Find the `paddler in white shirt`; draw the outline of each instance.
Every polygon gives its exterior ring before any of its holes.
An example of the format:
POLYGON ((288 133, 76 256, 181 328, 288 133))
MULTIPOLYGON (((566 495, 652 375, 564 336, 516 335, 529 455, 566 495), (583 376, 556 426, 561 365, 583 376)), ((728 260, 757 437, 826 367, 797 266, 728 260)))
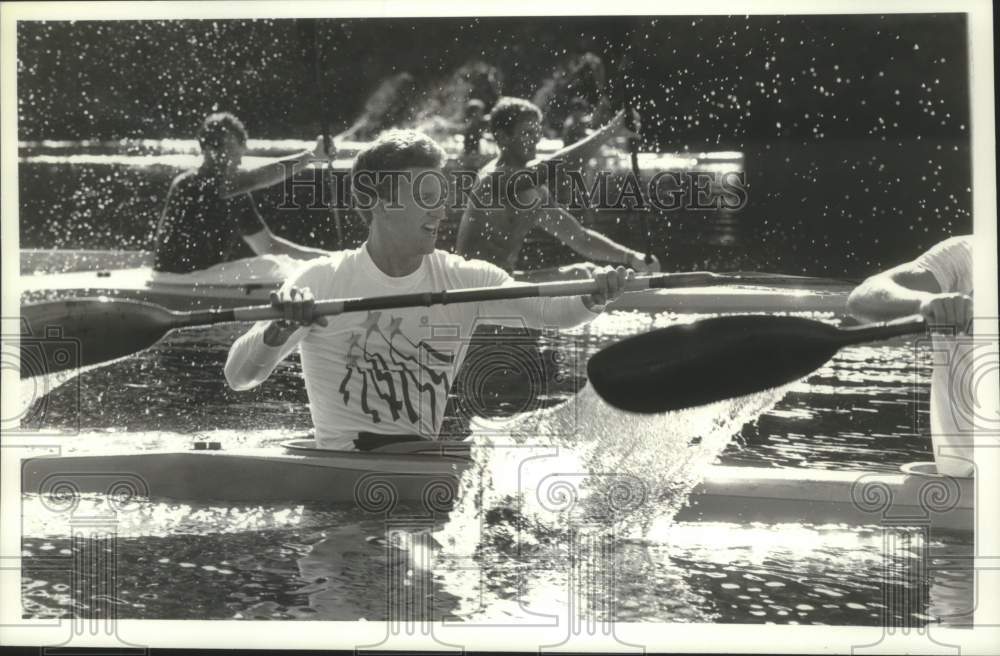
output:
POLYGON ((233 389, 246 390, 263 382, 282 359, 299 347, 317 447, 342 450, 367 450, 398 441, 437 440, 449 391, 466 354, 468 341, 476 325, 484 323, 515 324, 532 328, 569 328, 591 320, 622 292, 625 281, 635 275, 631 269, 606 267, 592 272, 600 291, 583 297, 510 300, 352 313, 325 318, 314 316, 314 299, 390 295, 514 284, 510 275, 495 265, 435 249, 447 189, 441 170, 445 153, 432 139, 416 131, 389 131, 357 155, 351 174, 356 203, 370 201, 360 212, 369 223, 369 237, 358 249, 339 253, 307 263, 273 296, 272 303, 284 312, 285 320, 259 322, 232 345, 224 372, 233 389))
POLYGON ((883 321, 914 314, 923 315, 932 330, 935 350, 940 352, 932 374, 930 410, 930 426, 936 466, 939 473, 957 477, 973 476, 974 467, 972 453, 973 426, 962 425, 959 396, 972 391, 955 388, 961 381, 953 380, 954 373, 948 364, 962 361, 962 351, 975 345, 959 336, 970 331, 973 317, 973 276, 971 236, 959 236, 942 241, 917 258, 868 278, 851 293, 846 307, 853 316, 869 321, 883 321))

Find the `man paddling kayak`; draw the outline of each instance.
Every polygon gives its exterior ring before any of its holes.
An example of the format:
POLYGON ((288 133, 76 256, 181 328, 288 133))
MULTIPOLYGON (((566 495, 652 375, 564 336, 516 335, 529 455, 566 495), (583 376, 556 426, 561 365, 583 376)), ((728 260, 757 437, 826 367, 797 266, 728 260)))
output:
POLYGON ((441 172, 445 152, 431 139, 417 131, 390 131, 356 156, 351 179, 359 211, 369 223, 369 238, 356 250, 340 252, 304 265, 275 296, 272 303, 285 312, 285 321, 259 322, 232 345, 225 368, 226 379, 234 389, 245 390, 262 383, 284 357, 299 347, 318 447, 335 449, 366 449, 396 441, 438 438, 449 390, 464 359, 473 329, 481 323, 514 324, 536 328, 576 326, 600 314, 604 304, 618 297, 633 272, 621 267, 593 272, 601 291, 586 297, 511 300, 343 314, 332 318, 314 318, 313 299, 389 295, 515 284, 508 274, 492 264, 435 250, 447 187, 441 172))
POLYGON ((541 136, 542 113, 537 106, 524 99, 504 97, 497 102, 490 115, 490 127, 500 151, 500 155, 481 171, 478 186, 473 192, 482 202, 470 198, 458 229, 456 249, 459 254, 488 261, 513 272, 526 236, 534 228, 541 228, 588 259, 621 264, 641 272, 659 271, 659 264, 654 256, 648 265, 645 255, 621 245, 593 230, 585 228, 565 209, 551 202, 550 191, 547 184, 534 185, 525 174, 533 172, 544 176, 547 161, 559 161, 571 166, 585 162, 596 153, 602 144, 616 136, 629 136, 624 113, 620 112, 610 123, 587 137, 541 161, 534 161, 537 144, 541 136))
POLYGON ((938 471, 951 476, 962 477, 971 476, 974 471, 971 446, 972 433, 970 428, 957 425, 955 400, 967 392, 957 389, 950 364, 961 362, 963 350, 971 345, 953 336, 969 331, 973 315, 973 276, 971 236, 959 236, 948 239, 936 245, 916 259, 870 277, 855 289, 848 298, 847 307, 852 315, 870 321, 883 321, 914 314, 922 315, 934 332, 935 347, 945 355, 933 368, 931 389, 930 420, 931 437, 938 471))
POLYGON ((328 254, 323 250, 301 246, 274 234, 261 217, 249 192, 277 184, 315 161, 326 161, 329 157, 322 137, 314 150, 302 152, 289 158, 277 159, 252 170, 239 170, 246 147, 247 132, 241 121, 231 113, 215 113, 206 117, 197 136, 204 160, 199 168, 181 174, 173 180, 156 232, 155 259, 154 270, 164 272, 187 273, 239 258, 266 254, 287 255, 297 259, 307 259, 328 254))

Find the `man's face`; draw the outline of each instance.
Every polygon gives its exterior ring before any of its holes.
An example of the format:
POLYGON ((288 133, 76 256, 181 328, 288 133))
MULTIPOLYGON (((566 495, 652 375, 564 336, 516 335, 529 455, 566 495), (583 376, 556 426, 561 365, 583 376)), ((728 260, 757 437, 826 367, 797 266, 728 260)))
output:
POLYGON ((402 251, 417 254, 429 254, 435 249, 440 223, 445 217, 445 208, 448 191, 441 168, 412 168, 407 170, 407 176, 401 176, 397 186, 399 194, 394 208, 390 199, 383 199, 380 204, 381 208, 379 212, 388 223, 389 233, 402 251))
POLYGON ((525 163, 535 158, 537 145, 542 135, 540 122, 535 116, 525 116, 518 120, 512 128, 499 140, 499 144, 507 155, 513 159, 525 163))
POLYGON ((212 147, 205 150, 205 157, 211 163, 213 167, 231 173, 238 169, 241 163, 243 155, 246 149, 245 143, 236 135, 228 132, 225 136, 221 145, 217 147, 212 147))

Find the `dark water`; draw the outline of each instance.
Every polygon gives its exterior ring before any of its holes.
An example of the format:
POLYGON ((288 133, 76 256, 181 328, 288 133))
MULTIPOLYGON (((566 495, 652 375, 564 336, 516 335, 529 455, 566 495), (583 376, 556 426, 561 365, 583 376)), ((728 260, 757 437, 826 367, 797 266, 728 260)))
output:
POLYGON ((808 467, 825 469, 892 470, 907 462, 933 459, 929 437, 929 399, 930 353, 906 339, 873 347, 862 346, 844 350, 836 358, 791 389, 776 407, 744 427, 733 446, 723 453, 722 460, 728 464, 780 467, 808 467))
MULTIPOLYGON (((566 611, 567 599, 542 599, 535 590, 566 583, 566 560, 548 561, 521 555, 518 560, 484 556, 472 564, 437 555, 433 572, 416 572, 429 595, 416 600, 392 592, 392 581, 402 570, 411 571, 421 557, 415 543, 430 541, 420 533, 406 541, 388 543, 383 524, 328 511, 316 514, 317 526, 218 534, 130 538, 113 541, 26 537, 22 542, 24 616, 38 618, 68 617, 160 619, 317 619, 382 621, 403 617, 479 621, 522 615, 528 610, 566 611), (117 589, 111 599, 94 597, 97 577, 72 577, 68 561, 97 549, 116 556, 117 589)), ((939 620, 951 625, 971 624, 971 585, 962 560, 971 555, 971 545, 947 536, 932 538, 898 531, 888 536, 877 529, 842 530, 784 526, 690 525, 677 525, 669 543, 620 542, 616 545, 615 564, 620 573, 608 604, 619 622, 637 621, 916 626, 939 620), (912 600, 905 607, 892 603, 892 598, 912 600), (892 551, 894 543, 908 545, 892 551)))

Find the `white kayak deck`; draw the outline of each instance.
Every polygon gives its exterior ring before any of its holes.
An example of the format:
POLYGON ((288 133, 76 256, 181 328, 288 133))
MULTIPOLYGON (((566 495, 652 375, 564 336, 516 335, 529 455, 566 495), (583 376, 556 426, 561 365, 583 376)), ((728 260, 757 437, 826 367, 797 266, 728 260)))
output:
POLYGON ((678 520, 779 523, 798 522, 813 524, 879 525, 886 526, 928 526, 938 530, 973 531, 975 523, 975 486, 973 478, 954 478, 933 474, 933 463, 914 463, 903 467, 899 473, 818 470, 812 469, 713 466, 679 515, 678 520))
MULTIPOLYGON (((471 461, 458 455, 435 453, 401 453, 327 452, 323 455, 278 451, 274 447, 225 451, 152 451, 115 455, 43 456, 22 461, 22 492, 48 495, 94 493, 208 502, 247 503, 286 501, 312 501, 354 504, 372 512, 386 512, 398 502, 422 502, 434 511, 446 511, 458 493, 458 480, 471 461)), ((915 468, 898 473, 888 473, 712 466, 677 519, 684 521, 708 521, 866 525, 930 526, 937 530, 972 531, 974 524, 974 480, 943 477, 915 468)))
POLYGON ((185 274, 157 272, 148 266, 29 275, 20 277, 22 303, 73 297, 91 297, 104 296, 151 302, 175 310, 185 310, 258 304, 267 302, 270 292, 277 288, 296 264, 288 256, 262 256, 220 264, 207 270, 185 274))
POLYGON ((22 492, 48 495, 65 493, 121 495, 181 500, 234 502, 317 501, 344 503, 356 502, 364 507, 368 500, 383 494, 398 501, 420 501, 433 492, 455 496, 459 476, 470 462, 466 457, 436 454, 340 452, 319 456, 282 452, 272 448, 249 448, 236 451, 163 450, 111 455, 44 456, 22 460, 22 492))

